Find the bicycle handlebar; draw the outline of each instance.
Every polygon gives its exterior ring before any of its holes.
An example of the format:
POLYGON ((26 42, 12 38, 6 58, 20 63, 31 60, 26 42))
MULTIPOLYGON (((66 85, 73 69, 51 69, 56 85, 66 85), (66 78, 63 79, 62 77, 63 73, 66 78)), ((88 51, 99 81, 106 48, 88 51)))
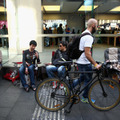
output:
POLYGON ((99 64, 101 64, 101 68, 99 70, 95 68, 94 67, 92 71, 69 71, 67 72, 71 74, 72 73, 79 73, 77 74, 84 73, 82 74, 91 73, 97 73, 101 72, 102 69, 106 67, 103 67, 107 65, 106 64, 108 63, 104 62, 105 63, 101 62, 95 61, 99 64))

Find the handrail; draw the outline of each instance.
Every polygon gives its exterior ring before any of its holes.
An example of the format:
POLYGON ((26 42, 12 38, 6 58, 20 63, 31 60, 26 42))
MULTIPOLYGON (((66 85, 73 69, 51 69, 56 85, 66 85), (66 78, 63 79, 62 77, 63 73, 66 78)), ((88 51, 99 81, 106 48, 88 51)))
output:
POLYGON ((0 38, 9 37, 9 35, 0 35, 0 38))
MULTIPOLYGON (((42 37, 68 37, 69 35, 69 37, 81 35, 79 34, 37 34, 37 36, 42 37)), ((120 37, 120 34, 95 34, 92 36, 97 37, 120 37)), ((9 35, 0 35, 0 38, 9 37, 9 35)))
POLYGON ((120 37, 120 34, 96 34, 93 36, 98 37, 120 37))

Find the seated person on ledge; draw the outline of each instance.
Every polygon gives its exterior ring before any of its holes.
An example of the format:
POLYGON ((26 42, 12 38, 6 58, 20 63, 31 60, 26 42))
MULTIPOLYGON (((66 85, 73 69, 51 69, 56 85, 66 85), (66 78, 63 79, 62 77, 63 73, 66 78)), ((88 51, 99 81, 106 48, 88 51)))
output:
POLYGON ((39 54, 35 49, 35 48, 37 45, 36 41, 35 40, 31 40, 29 44, 30 46, 30 48, 24 51, 23 54, 23 63, 19 70, 20 76, 21 81, 23 86, 26 92, 27 91, 28 93, 29 89, 29 85, 27 83, 26 85, 25 74, 28 74, 29 72, 30 78, 30 83, 31 85, 30 86, 34 92, 36 89, 34 75, 35 61, 37 58, 37 63, 40 63, 39 54))
POLYGON ((65 77, 65 73, 66 69, 65 66, 61 65, 59 61, 69 61, 70 59, 69 58, 66 49, 67 51, 67 43, 65 41, 61 41, 59 45, 59 49, 57 49, 53 57, 52 58, 52 65, 48 65, 46 68, 46 71, 49 78, 54 78, 55 76, 54 77, 54 72, 57 72, 58 73, 58 77, 61 78, 65 77))

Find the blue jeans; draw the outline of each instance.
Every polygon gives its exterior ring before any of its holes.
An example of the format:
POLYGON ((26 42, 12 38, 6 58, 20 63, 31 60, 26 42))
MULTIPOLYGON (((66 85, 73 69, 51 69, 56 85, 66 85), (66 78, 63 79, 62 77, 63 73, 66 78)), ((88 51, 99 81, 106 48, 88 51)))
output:
MULTIPOLYGON (((81 73, 80 76, 80 78, 76 80, 73 81, 73 87, 75 87, 75 86, 83 81, 84 81, 84 85, 85 87, 92 78, 92 74, 94 73, 81 73)), ((79 71, 92 71, 92 65, 90 64, 82 65, 84 64, 77 64, 78 66, 79 71)), ((84 98, 88 98, 88 94, 89 86, 85 88, 87 89, 84 90, 83 96, 84 98)))
MULTIPOLYGON (((25 68, 22 64, 19 70, 20 77, 23 87, 28 87, 27 83, 26 85, 25 74, 25 68)), ((28 68, 29 75, 30 77, 31 85, 35 85, 34 74, 34 65, 30 65, 28 68)))
POLYGON ((57 72, 58 74, 59 79, 60 78, 63 77, 61 78, 65 77, 65 73, 66 71, 64 66, 57 67, 53 65, 50 65, 46 67, 46 71, 49 78, 51 78, 55 77, 54 72, 57 72))

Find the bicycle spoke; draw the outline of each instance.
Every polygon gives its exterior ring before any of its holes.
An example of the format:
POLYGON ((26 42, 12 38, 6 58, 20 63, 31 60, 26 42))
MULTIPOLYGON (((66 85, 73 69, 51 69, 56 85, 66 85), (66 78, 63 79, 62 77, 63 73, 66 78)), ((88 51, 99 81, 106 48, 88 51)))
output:
POLYGON ((116 106, 119 102, 120 98, 120 90, 119 85, 115 82, 114 81, 107 79, 109 80, 104 80, 100 81, 102 82, 103 89, 102 90, 100 83, 99 85, 99 81, 96 81, 91 87, 89 93, 89 100, 91 105, 97 109, 102 110, 107 110, 111 109, 116 106), (92 103, 91 99, 94 99, 95 101, 95 103, 92 103))
MULTIPOLYGON (((64 95, 55 94, 55 97, 57 97, 57 98, 68 98, 64 95)), ((69 98, 69 97, 68 97, 69 98)))
POLYGON ((56 111, 64 107, 69 101, 70 96, 70 92, 69 92, 67 87, 66 89, 67 85, 64 82, 62 83, 64 87, 62 88, 60 88, 60 84, 61 84, 59 80, 57 80, 57 88, 53 88, 52 84, 50 83, 56 80, 50 79, 49 79, 45 81, 38 86, 36 92, 36 100, 41 107, 50 111, 56 111), (66 91, 64 89, 65 87, 66 91))

